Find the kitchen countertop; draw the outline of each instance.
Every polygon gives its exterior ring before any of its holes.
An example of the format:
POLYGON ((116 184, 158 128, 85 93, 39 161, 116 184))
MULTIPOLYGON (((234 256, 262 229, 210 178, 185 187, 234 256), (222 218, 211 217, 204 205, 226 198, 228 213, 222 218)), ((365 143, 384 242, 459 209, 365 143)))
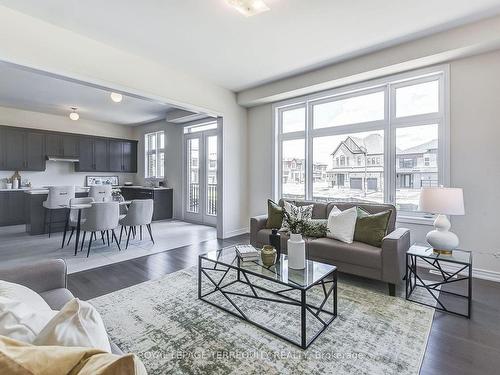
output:
POLYGON ((24 187, 22 188, 14 189, 0 188, 0 191, 7 191, 5 192, 14 191, 25 191, 31 189, 31 188, 24 187))
POLYGON ((120 186, 117 188, 129 188, 136 189, 153 190, 169 190, 173 188, 165 187, 151 187, 132 185, 134 186, 120 186))
MULTIPOLYGON (((33 188, 10 189, 0 189, 0 191, 23 191, 27 194, 48 194, 49 190, 46 188, 38 188, 33 188)), ((139 186, 133 185, 135 186, 120 186, 114 187, 114 189, 127 188, 137 189, 152 190, 169 190, 173 188, 165 187, 151 187, 139 186)), ((89 187, 76 187, 75 190, 76 193, 88 192, 89 187)))

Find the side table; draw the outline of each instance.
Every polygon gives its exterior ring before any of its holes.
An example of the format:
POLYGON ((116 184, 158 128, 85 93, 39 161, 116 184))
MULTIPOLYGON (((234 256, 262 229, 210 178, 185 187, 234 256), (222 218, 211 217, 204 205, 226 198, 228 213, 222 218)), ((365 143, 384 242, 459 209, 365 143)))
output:
POLYGON ((406 257, 406 299, 416 303, 435 308, 440 311, 464 317, 470 319, 471 313, 472 287, 472 255, 470 251, 460 250, 454 250, 451 255, 445 255, 434 253, 433 249, 427 245, 423 245, 413 244, 407 252, 406 257), (441 276, 441 281, 431 281, 422 279, 418 272, 417 261, 421 261, 427 263, 431 269, 441 276), (412 298, 413 294, 417 288, 426 290, 437 304, 433 305, 412 298), (467 313, 460 312, 449 306, 450 300, 446 295, 461 299, 466 299, 467 305, 467 313), (461 294, 454 291, 443 290, 443 286, 460 282, 466 284, 465 289, 465 293, 461 294))

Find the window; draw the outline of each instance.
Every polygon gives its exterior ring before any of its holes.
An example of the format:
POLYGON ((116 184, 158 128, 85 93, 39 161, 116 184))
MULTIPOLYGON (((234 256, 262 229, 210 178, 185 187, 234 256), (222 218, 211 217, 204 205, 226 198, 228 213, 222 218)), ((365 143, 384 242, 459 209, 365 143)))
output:
POLYGON ((421 187, 446 185, 448 181, 447 152, 448 148, 446 106, 448 96, 445 83, 448 76, 447 66, 403 74, 354 86, 308 96, 274 106, 276 113, 275 119, 277 171, 274 181, 276 198, 312 199, 320 201, 331 200, 346 200, 366 202, 385 202, 395 204, 402 215, 423 215, 417 211, 421 187))
POLYGON ((145 134, 145 178, 164 178, 165 153, 165 137, 163 131, 159 131, 157 132, 145 134))

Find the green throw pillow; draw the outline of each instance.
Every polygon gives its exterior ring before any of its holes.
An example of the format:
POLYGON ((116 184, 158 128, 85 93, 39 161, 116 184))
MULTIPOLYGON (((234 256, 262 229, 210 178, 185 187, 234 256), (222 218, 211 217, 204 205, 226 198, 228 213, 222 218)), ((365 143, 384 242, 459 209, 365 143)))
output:
POLYGON ((268 216, 266 226, 267 229, 279 229, 282 227, 283 217, 283 208, 276 203, 270 199, 268 199, 268 216))
POLYGON ((354 236, 354 241, 362 242, 377 247, 381 247, 383 238, 386 236, 391 212, 390 210, 374 214, 371 214, 359 207, 357 207, 357 218, 354 236))
POLYGON ((304 236, 311 237, 319 238, 326 237, 328 231, 327 227, 328 219, 311 219, 305 220, 302 224, 302 233, 304 236))

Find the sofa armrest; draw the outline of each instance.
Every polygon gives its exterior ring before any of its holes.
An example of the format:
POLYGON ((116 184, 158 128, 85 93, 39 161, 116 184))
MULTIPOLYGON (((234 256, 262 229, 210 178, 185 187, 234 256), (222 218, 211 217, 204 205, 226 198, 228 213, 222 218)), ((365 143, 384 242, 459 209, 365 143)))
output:
POLYGON ((382 280, 394 284, 399 284, 405 275, 406 261, 406 253, 410 246, 410 231, 405 228, 398 228, 383 238, 382 245, 382 280))
POLYGON ((257 244, 257 234, 260 230, 265 228, 266 226, 268 216, 266 215, 261 215, 253 217, 250 220, 250 243, 254 246, 258 245, 257 244))
POLYGON ((61 259, 50 259, 48 260, 39 261, 29 264, 13 265, 9 266, 3 265, 0 269, 0 280, 6 281, 23 285, 39 293, 59 288, 66 288, 66 281, 67 269, 65 261, 61 259))

